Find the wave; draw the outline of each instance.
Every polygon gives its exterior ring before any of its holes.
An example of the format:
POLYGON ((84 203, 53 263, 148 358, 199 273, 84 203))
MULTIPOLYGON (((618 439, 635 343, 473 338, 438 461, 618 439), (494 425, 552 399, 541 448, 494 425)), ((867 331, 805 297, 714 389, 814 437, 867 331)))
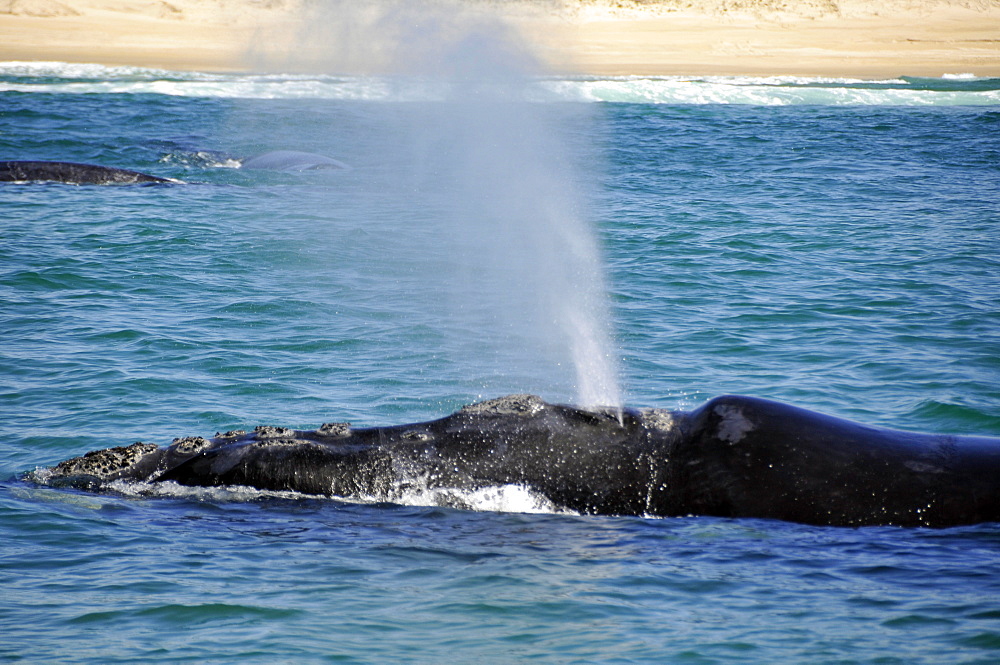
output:
MULTIPOLYGON (((523 91, 528 100, 555 102, 665 104, 674 105, 733 104, 765 106, 788 105, 933 106, 1000 106, 1000 78, 979 78, 967 73, 955 73, 936 78, 905 77, 885 80, 867 80, 846 78, 722 76, 700 77, 662 76, 595 77, 575 76, 532 78, 523 91)), ((444 100, 450 91, 443 80, 413 77, 183 72, 145 68, 50 62, 0 62, 0 92, 67 94, 152 94, 191 97, 270 99, 321 99, 399 102, 444 100)))
POLYGON ((683 105, 688 104, 738 104, 764 106, 797 105, 858 106, 955 106, 1000 104, 1000 79, 982 79, 967 75, 950 75, 940 78, 923 78, 907 77, 885 80, 867 80, 846 78, 719 76, 694 78, 673 76, 645 77, 582 78, 553 82, 552 86, 560 90, 568 98, 575 96, 581 101, 683 105))

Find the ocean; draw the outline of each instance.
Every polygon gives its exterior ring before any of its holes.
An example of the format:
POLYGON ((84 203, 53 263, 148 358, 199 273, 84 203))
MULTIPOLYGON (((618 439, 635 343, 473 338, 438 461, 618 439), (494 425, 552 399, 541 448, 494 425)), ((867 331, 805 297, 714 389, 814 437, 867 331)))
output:
POLYGON ((272 424, 310 429, 334 420, 366 427, 434 419, 472 402, 514 392, 535 392, 550 401, 690 409, 721 393, 752 394, 876 425, 919 431, 1000 436, 1000 80, 963 75, 885 80, 727 77, 532 77, 519 82, 312 74, 207 74, 55 63, 4 63, 0 65, 0 160, 57 160, 118 166, 184 182, 166 185, 92 186, 45 182, 0 184, 0 660, 33 663, 906 663, 995 663, 1000 661, 1000 524, 941 529, 816 527, 767 520, 582 516, 555 509, 522 487, 498 487, 464 499, 466 510, 429 491, 394 504, 228 488, 124 485, 102 494, 45 486, 32 472, 93 449, 272 424), (279 150, 304 151, 339 160, 347 169, 295 171, 238 168, 252 155, 279 150))

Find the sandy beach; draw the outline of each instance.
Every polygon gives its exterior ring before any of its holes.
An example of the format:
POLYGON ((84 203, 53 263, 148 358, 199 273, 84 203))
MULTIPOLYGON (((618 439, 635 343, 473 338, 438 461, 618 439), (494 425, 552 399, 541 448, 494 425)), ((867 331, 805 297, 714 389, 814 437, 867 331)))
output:
MULTIPOLYGON (((516 2, 468 0, 458 4, 476 11, 497 11, 520 32, 549 69, 558 72, 604 75, 796 75, 874 78, 960 74, 1000 77, 1000 0, 677 0, 584 0, 516 2)), ((316 28, 338 22, 342 8, 371 7, 374 3, 331 2, 318 14, 298 0, 0 0, 0 61, 59 61, 157 67, 182 70, 223 71, 327 67, 339 73, 378 69, 369 58, 328 58, 329 44, 351 40, 350 22, 329 30, 316 28), (313 49, 315 57, 288 58, 313 49)))

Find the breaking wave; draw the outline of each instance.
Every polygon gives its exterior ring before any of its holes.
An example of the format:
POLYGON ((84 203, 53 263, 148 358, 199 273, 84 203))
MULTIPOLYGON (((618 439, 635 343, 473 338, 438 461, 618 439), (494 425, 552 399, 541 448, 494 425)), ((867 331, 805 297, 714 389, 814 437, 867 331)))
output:
MULTIPOLYGON (((685 105, 724 104, 763 105, 964 106, 1000 105, 1000 78, 979 78, 967 73, 956 73, 937 78, 906 77, 884 80, 867 80, 846 78, 721 76, 699 77, 665 76, 590 77, 584 76, 538 77, 525 91, 532 101, 599 103, 604 102, 685 105)), ((53 62, 0 62, 0 91, 60 94, 155 94, 190 97, 264 99, 318 99, 402 102, 441 100, 448 93, 437 80, 417 77, 181 72, 156 69, 53 62)))

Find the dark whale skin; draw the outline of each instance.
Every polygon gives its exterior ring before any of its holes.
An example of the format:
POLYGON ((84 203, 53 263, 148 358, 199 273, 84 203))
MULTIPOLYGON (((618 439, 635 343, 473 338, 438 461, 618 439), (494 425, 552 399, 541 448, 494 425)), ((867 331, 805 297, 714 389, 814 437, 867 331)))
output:
POLYGON ((46 181, 82 185, 117 185, 159 183, 171 183, 175 181, 131 170, 80 163, 53 161, 0 161, 0 182, 25 182, 46 181))
POLYGON ((353 428, 344 423, 327 424, 316 430, 294 430, 275 427, 175 440, 167 449, 141 443, 90 453, 49 468, 44 483, 99 489, 118 479, 200 486, 248 486, 265 490, 292 490, 308 494, 392 501, 409 487, 474 489, 517 483, 543 495, 559 507, 585 514, 660 516, 706 515, 739 518, 765 518, 828 526, 889 525, 943 527, 1000 520, 1000 439, 914 433, 872 427, 773 401, 735 395, 716 397, 691 413, 656 409, 586 409, 548 403, 533 395, 514 395, 468 406, 439 420, 398 426, 353 428))
POLYGON ((849 525, 949 526, 1000 520, 1000 438, 922 434, 873 427, 768 400, 736 396, 715 397, 686 418, 686 435, 678 439, 667 485, 674 488, 661 511, 669 511, 669 505, 683 505, 692 514, 738 517, 765 517, 812 524, 849 525))

